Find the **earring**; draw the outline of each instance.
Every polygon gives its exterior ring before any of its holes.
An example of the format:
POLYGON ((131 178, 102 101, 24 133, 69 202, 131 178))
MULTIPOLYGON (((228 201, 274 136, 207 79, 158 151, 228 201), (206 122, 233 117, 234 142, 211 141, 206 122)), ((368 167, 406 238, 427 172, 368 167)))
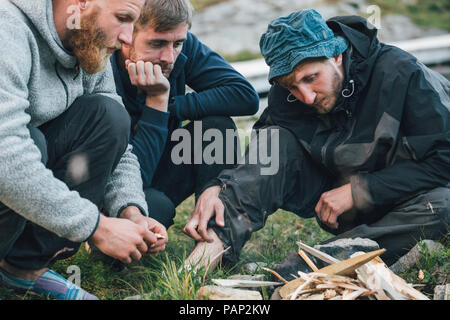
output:
POLYGON ((296 99, 295 97, 291 92, 287 97, 287 101, 290 103, 292 103, 296 101, 297 101, 297 97, 296 99), (293 99, 290 99, 290 97, 293 97, 293 99))

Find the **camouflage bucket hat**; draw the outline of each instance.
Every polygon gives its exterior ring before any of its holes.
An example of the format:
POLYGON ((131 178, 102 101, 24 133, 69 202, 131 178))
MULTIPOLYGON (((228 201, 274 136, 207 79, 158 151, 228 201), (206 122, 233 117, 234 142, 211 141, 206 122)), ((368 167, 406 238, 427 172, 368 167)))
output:
POLYGON ((262 35, 259 43, 261 52, 266 62, 270 69, 268 80, 273 85, 273 78, 291 73, 296 65, 306 58, 325 57, 330 58, 340 54, 346 50, 348 46, 347 41, 343 38, 335 35, 318 12, 312 9, 304 9, 276 19, 270 23, 266 32, 262 35))

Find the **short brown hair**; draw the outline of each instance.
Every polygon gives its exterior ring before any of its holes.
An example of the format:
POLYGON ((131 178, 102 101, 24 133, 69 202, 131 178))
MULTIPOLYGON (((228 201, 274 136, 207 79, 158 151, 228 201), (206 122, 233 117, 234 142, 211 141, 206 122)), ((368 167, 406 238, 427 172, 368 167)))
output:
POLYGON ((135 25, 135 32, 143 28, 148 27, 154 28, 156 32, 165 32, 173 29, 183 22, 186 22, 190 29, 192 22, 193 8, 189 0, 146 0, 140 16, 135 25))
POLYGON ((281 86, 286 88, 293 82, 295 73, 300 67, 308 63, 316 62, 320 62, 324 63, 329 59, 326 57, 314 57, 312 58, 307 58, 303 60, 294 67, 291 73, 274 78, 274 82, 281 86))

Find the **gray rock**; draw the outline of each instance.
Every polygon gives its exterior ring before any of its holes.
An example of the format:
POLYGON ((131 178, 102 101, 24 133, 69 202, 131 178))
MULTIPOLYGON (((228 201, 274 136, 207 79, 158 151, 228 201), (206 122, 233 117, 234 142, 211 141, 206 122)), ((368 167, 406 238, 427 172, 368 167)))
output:
POLYGON ((210 300, 263 300, 262 295, 257 291, 229 288, 217 286, 205 286, 200 288, 197 294, 197 298, 201 300, 207 298, 210 300))
POLYGON ((445 284, 447 285, 440 285, 435 287, 434 291, 434 295, 433 300, 450 300, 450 284, 445 284))
POLYGON ((345 260, 349 258, 354 253, 360 251, 367 252, 374 251, 380 249, 378 243, 370 239, 362 238, 355 238, 353 239, 341 239, 322 245, 318 245, 314 246, 314 248, 330 255, 337 259, 341 260, 345 260))
POLYGON ((254 274, 259 271, 264 267, 267 267, 267 264, 263 262, 256 262, 252 263, 249 263, 244 265, 243 268, 246 273, 250 274, 254 274))
MULTIPOLYGON (((405 16, 386 14, 380 10, 379 14, 368 10, 371 1, 364 0, 342 0, 332 5, 322 0, 228 0, 194 13, 193 22, 191 31, 198 36, 200 40, 214 50, 222 54, 234 54, 245 50, 255 53, 259 53, 259 39, 266 30, 268 25, 272 20, 303 8, 314 8, 326 19, 339 15, 359 15, 375 21, 380 26, 379 37, 383 42, 389 42, 448 33, 444 30, 425 28, 415 25, 412 20, 405 16)), ((399 0, 409 3, 419 0, 399 0)))
MULTIPOLYGON (((421 255, 421 249, 418 243, 417 245, 412 248, 407 254, 403 256, 396 262, 390 266, 391 271, 397 274, 402 273, 409 269, 415 265, 419 259, 421 255)), ((430 253, 434 251, 442 249, 444 246, 440 243, 430 240, 424 240, 422 241, 426 246, 430 253)))

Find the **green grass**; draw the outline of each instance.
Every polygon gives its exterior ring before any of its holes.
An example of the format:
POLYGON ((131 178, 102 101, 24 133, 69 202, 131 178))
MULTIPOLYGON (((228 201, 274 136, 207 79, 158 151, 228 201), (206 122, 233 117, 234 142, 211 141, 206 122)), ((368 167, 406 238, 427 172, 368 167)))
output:
MULTIPOLYGON (((450 0, 412 0, 408 1, 390 0, 373 0, 367 3, 367 5, 378 5, 381 10, 381 15, 396 14, 404 15, 409 17, 418 25, 426 27, 431 27, 440 28, 446 30, 450 30, 450 0)), ((340 0, 324 0, 330 5, 334 5, 342 1, 340 0)), ((361 14, 367 18, 370 14, 361 14)), ((355 1, 355 6, 358 6, 355 1)))
POLYGON ((201 10, 213 5, 217 4, 221 2, 228 1, 226 0, 192 0, 190 1, 196 11, 201 11, 201 10))
MULTIPOLYGON (((232 274, 245 273, 243 266, 250 262, 265 262, 270 269, 282 261, 288 254, 297 250, 296 241, 300 240, 306 244, 313 245, 332 236, 321 229, 314 219, 302 219, 291 213, 279 210, 268 218, 265 228, 253 234, 250 240, 242 250, 241 258, 236 266, 225 268, 220 266, 205 276, 205 269, 200 269, 196 274, 183 268, 183 262, 194 246, 194 241, 182 233, 182 229, 189 218, 194 206, 194 198, 190 197, 177 208, 177 216, 174 224, 169 230, 169 243, 165 252, 156 257, 150 256, 132 264, 124 271, 117 272, 111 263, 102 258, 97 254, 88 254, 82 245, 78 253, 71 258, 56 263, 53 268, 67 278, 72 275, 67 273, 67 268, 72 265, 78 266, 81 271, 81 286, 101 299, 116 300, 132 296, 140 295, 145 299, 154 299, 187 300, 196 299, 197 292, 201 286, 212 284, 211 279, 218 278, 226 278, 232 274)), ((449 236, 441 241, 445 246, 443 250, 431 253, 424 251, 417 265, 401 275, 407 282, 422 285, 419 289, 432 298, 434 285, 443 284, 437 282, 439 274, 443 275, 446 283, 450 273, 449 267, 450 249, 449 236), (421 282, 417 278, 418 270, 423 270, 425 277, 421 282)), ((31 293, 19 294, 5 288, 0 288, 0 299, 46 299, 46 297, 36 295, 31 293)), ((264 289, 264 298, 268 299, 271 293, 264 289)), ((262 270, 259 274, 265 274, 267 279, 271 279, 269 273, 262 270)))

